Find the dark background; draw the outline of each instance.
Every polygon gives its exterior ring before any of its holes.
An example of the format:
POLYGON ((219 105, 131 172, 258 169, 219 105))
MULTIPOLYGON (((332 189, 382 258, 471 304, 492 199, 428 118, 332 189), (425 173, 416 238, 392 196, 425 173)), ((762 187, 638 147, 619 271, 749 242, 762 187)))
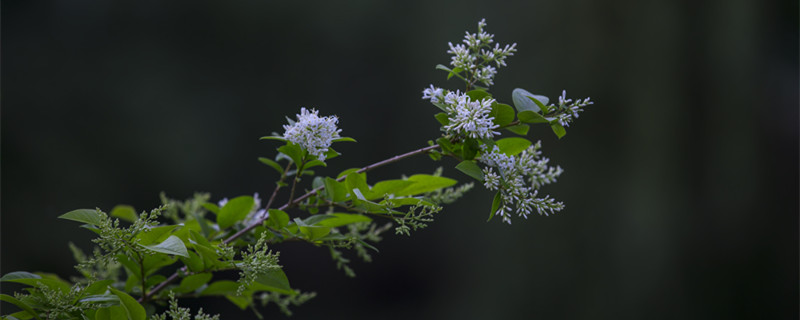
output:
MULTIPOLYGON (((438 134, 434 107, 420 99, 422 89, 432 83, 454 89, 459 85, 432 67, 449 63, 446 42, 456 42, 484 16, 499 43, 517 42, 519 51, 499 73, 492 93, 504 102, 516 86, 554 98, 565 88, 571 98, 590 96, 596 101, 559 142, 547 128, 535 127, 530 136, 542 140, 546 155, 567 170, 558 183, 542 190, 567 203, 567 209, 556 216, 515 219, 513 226, 486 220, 492 195, 481 188, 443 211, 434 224, 410 237, 387 235, 373 263, 353 263, 359 277, 350 280, 337 270, 324 249, 301 245, 276 246, 293 286, 320 295, 296 311, 294 318, 368 319, 443 318, 643 319, 798 318, 798 1, 401 1, 70 1, 3 1, 2 14, 2 273, 21 270, 74 274, 68 240, 88 249, 91 233, 56 217, 69 210, 129 204, 143 211, 159 205, 158 192, 184 199, 196 191, 211 192, 214 198, 270 192, 275 173, 255 158, 273 155, 276 144, 256 139, 277 130, 303 106, 340 116, 342 133, 360 142, 336 147, 345 154, 319 173, 331 175, 421 147, 438 134)), ((421 157, 374 171, 371 180, 432 171, 438 166, 465 182, 450 160, 437 163, 421 157)), ((252 318, 221 299, 193 302, 228 319, 252 318)), ((280 317, 273 306, 263 311, 269 318, 280 317)))

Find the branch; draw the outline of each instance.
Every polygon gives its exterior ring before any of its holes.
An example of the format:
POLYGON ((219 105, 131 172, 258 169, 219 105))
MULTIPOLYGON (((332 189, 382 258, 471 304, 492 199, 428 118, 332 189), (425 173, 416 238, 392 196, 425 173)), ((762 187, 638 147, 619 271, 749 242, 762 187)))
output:
MULTIPOLYGON (((426 153, 439 147, 438 143, 434 145, 422 148, 371 164, 356 171, 358 173, 363 173, 382 166, 393 163, 412 156, 426 153)), ((179 272, 186 272, 188 268, 184 266, 155 287, 149 292, 138 299, 141 302, 147 299, 161 290, 179 277, 179 272)), ((247 227, 241 230, 222 241, 223 244, 230 243, 263 223, 267 217, 262 217, 254 223, 247 227)), ((291 200, 277 210, 284 210, 291 206, 300 202, 324 189, 324 186, 320 186, 293 200, 291 200)), ((266 209, 268 209, 277 191, 280 186, 278 186, 272 196, 266 209)), ((343 181, 346 177, 341 177, 336 181, 343 181)))

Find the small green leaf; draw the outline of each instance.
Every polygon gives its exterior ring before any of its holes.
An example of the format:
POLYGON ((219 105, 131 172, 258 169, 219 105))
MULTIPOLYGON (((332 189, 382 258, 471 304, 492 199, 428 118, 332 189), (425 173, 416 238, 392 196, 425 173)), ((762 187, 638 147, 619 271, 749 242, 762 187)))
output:
POLYGON ((333 138, 332 142, 358 142, 354 139, 349 137, 342 137, 334 139, 333 138))
POLYGON ((219 213, 217 216, 217 222, 220 229, 225 229, 244 219, 253 208, 255 204, 253 197, 249 196, 241 196, 230 200, 221 208, 219 213))
POLYGON ((436 141, 442 149, 443 151, 448 152, 453 152, 453 145, 447 138, 441 137, 436 140, 436 141))
POLYGON ((297 293, 291 288, 287 277, 281 268, 276 268, 272 269, 268 269, 267 272, 256 279, 256 284, 253 289, 257 291, 261 290, 272 291, 281 293, 289 295, 293 295, 297 293))
POLYGON ((141 245, 141 246, 153 251, 173 255, 178 255, 189 259, 189 256, 185 245, 181 239, 174 235, 170 235, 167 239, 160 243, 155 245, 141 245))
POLYGON ((294 163, 298 164, 302 163, 303 157, 303 152, 302 148, 298 145, 290 142, 285 145, 278 148, 278 151, 289 157, 294 163))
MULTIPOLYGON (((201 256, 192 251, 188 251, 189 258, 181 258, 182 263, 184 263, 189 269, 189 271, 195 272, 204 271, 204 262, 201 256)), ((196 246, 195 249, 196 251, 196 246)))
POLYGON ((372 200, 380 198, 383 198, 385 194, 393 194, 398 191, 402 190, 415 183, 415 182, 407 180, 387 180, 376 183, 365 197, 368 200, 372 200))
POLYGON ((325 154, 325 158, 326 160, 334 158, 342 154, 329 147, 327 152, 325 154))
POLYGON ((482 171, 480 167, 473 161, 469 160, 466 160, 461 162, 454 168, 481 182, 484 181, 484 176, 482 171))
POLYGON ((434 116, 439 123, 444 126, 448 125, 450 122, 448 115, 445 113, 441 112, 434 115, 434 116))
POLYGON ((162 226, 151 228, 149 231, 137 234, 135 238, 139 239, 139 244, 144 245, 150 245, 150 244, 162 241, 167 238, 167 236, 176 228, 180 226, 176 225, 165 225, 167 226, 162 226))
POLYGON ((548 123, 549 121, 542 116, 542 115, 537 112, 526 110, 518 113, 518 117, 521 122, 526 123, 548 123))
POLYGON ((133 207, 128 205, 117 205, 110 211, 110 216, 119 218, 125 221, 131 222, 135 222, 138 218, 138 216, 133 207))
POLYGON ((312 226, 308 225, 298 218, 295 218, 294 222, 298 225, 299 231, 306 236, 307 239, 312 241, 323 237, 330 233, 331 229, 330 227, 312 226))
POLYGON ((479 149, 479 145, 477 140, 471 138, 467 138, 464 142, 463 144, 462 155, 462 159, 465 160, 471 160, 475 158, 479 149))
POLYGON ((339 202, 344 201, 347 197, 347 189, 344 184, 333 179, 329 177, 326 177, 324 182, 325 184, 325 190, 326 198, 334 202, 339 202))
POLYGON ((492 206, 489 218, 488 218, 487 222, 491 220, 499 208, 502 202, 501 193, 497 192, 494 197, 492 204, 492 206))
POLYGON ((557 123, 553 123, 552 125, 551 123, 551 128, 553 131, 557 136, 560 140, 566 133, 566 132, 565 128, 561 125, 557 123))
POLYGON ((442 70, 447 72, 451 72, 454 71, 445 66, 441 64, 438 64, 434 67, 438 70, 442 70))
POLYGON ((60 216, 58 218, 81 222, 92 225, 97 226, 101 225, 104 220, 103 215, 95 209, 80 209, 71 211, 60 216))
POLYGON ((116 289, 112 287, 109 287, 109 290, 120 298, 121 306, 126 310, 129 320, 146 320, 146 312, 143 306, 136 301, 133 297, 122 291, 116 289))
POLYGON ((180 285, 174 290, 180 293, 188 293, 196 290, 207 283, 212 279, 212 273, 200 273, 198 274, 190 275, 182 279, 180 285))
POLYGON ((347 175, 345 179, 345 185, 347 190, 358 189, 362 194, 369 191, 369 187, 366 182, 366 174, 360 173, 355 173, 355 172, 347 175))
POLYGON ((471 90, 466 93, 467 96, 473 101, 479 101, 486 98, 491 98, 490 94, 484 90, 471 90))
POLYGON ((264 164, 269 166, 274 169, 280 174, 282 175, 284 171, 284 170, 281 165, 274 161, 270 159, 262 157, 259 157, 258 160, 264 164))
POLYGON ((207 210, 215 214, 215 215, 219 214, 219 212, 220 208, 215 204, 206 202, 201 205, 207 210))
POLYGON ((288 225, 289 220, 290 222, 289 216, 286 212, 276 209, 269 209, 269 216, 267 221, 267 225, 275 229, 280 230, 288 225))
POLYGON ((529 130, 529 125, 525 124, 521 124, 513 126, 512 126, 505 128, 508 130, 518 135, 525 136, 526 136, 529 130))
POLYGON ((19 271, 15 272, 11 272, 6 274, 1 277, 0 276, 0 281, 10 281, 22 279, 41 279, 42 277, 36 274, 24 271, 19 271))
POLYGON ((527 139, 518 137, 512 137, 508 138, 504 138, 496 141, 496 144, 501 152, 507 155, 512 156, 519 154, 530 146, 533 143, 527 139))
POLYGON ((318 160, 314 160, 307 162, 303 167, 303 169, 304 171, 308 169, 313 167, 320 166, 327 167, 327 165, 325 162, 318 160))
POLYGON ((360 222, 369 222, 373 220, 368 217, 358 214, 337 213, 329 214, 334 217, 316 222, 316 226, 329 227, 340 227, 349 224, 360 222))
POLYGON ((12 272, 3 276, 0 281, 5 282, 11 282, 23 284, 39 288, 46 287, 53 290, 58 290, 62 292, 69 292, 70 286, 68 283, 54 276, 43 277, 42 275, 21 271, 19 272, 12 272))
POLYGON ((360 168, 349 168, 339 173, 337 177, 337 180, 343 178, 341 177, 345 177, 351 173, 356 172, 360 170, 360 168))
POLYGON ((514 120, 514 109, 510 106, 506 104, 496 103, 496 102, 491 105, 492 110, 489 114, 489 116, 494 118, 493 122, 497 125, 502 126, 508 125, 510 123, 514 120))
POLYGON ((457 183, 457 181, 449 178, 422 174, 419 174, 410 176, 407 180, 415 183, 399 191, 395 192, 395 196, 401 197, 404 196, 410 196, 434 191, 451 186, 457 183))
POLYGON ((22 301, 15 298, 11 296, 4 294, 0 294, 0 301, 4 301, 13 304, 23 310, 27 312, 31 315, 37 319, 41 320, 41 319, 38 314, 34 311, 32 307, 22 301))
POLYGON ((263 136, 265 137, 261 137, 260 140, 275 140, 283 142, 287 142, 287 141, 284 137, 280 136, 263 136))

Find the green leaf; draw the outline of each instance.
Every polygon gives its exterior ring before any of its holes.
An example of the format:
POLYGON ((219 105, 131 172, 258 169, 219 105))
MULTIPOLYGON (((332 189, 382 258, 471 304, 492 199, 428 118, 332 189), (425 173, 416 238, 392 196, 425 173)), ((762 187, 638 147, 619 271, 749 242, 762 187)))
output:
POLYGON ((551 128, 553 131, 557 136, 560 140, 565 134, 566 136, 566 131, 564 127, 558 123, 553 123, 552 125, 551 123, 551 128))
POLYGON ((207 283, 212 279, 212 273, 200 273, 198 274, 190 275, 182 279, 180 285, 174 290, 180 293, 188 293, 196 290, 207 283))
POLYGON ((117 295, 120 299, 121 304, 127 313, 129 320, 146 320, 146 312, 143 306, 136 301, 133 297, 122 291, 116 289, 112 287, 109 288, 113 294, 117 295))
POLYGON ((356 172, 361 169, 359 168, 350 168, 348 169, 347 169, 338 174, 337 179, 337 180, 343 178, 341 177, 345 177, 351 173, 356 172))
POLYGON ((220 208, 215 204, 206 202, 201 205, 207 210, 215 214, 216 215, 220 214, 219 213, 220 208))
POLYGON ((0 282, 11 282, 23 284, 39 288, 46 287, 52 290, 58 290, 65 293, 70 291, 70 285, 57 277, 43 277, 42 275, 21 271, 19 272, 12 272, 3 276, 0 280, 0 282))
POLYGON ((253 197, 249 196, 241 196, 230 200, 221 208, 219 213, 217 216, 217 222, 220 229, 225 229, 244 219, 254 207, 255 203, 253 197))
POLYGON ((134 222, 139 218, 133 207, 128 205, 117 205, 110 211, 110 216, 122 219, 122 220, 130 222, 134 222))
POLYGON ((518 88, 513 90, 512 95, 512 99, 516 109, 520 112, 528 110, 535 112, 538 112, 542 109, 533 101, 536 100, 543 104, 547 104, 550 100, 546 97, 532 94, 524 89, 518 88))
POLYGON ((529 130, 529 125, 525 124, 520 124, 518 125, 512 126, 505 128, 508 130, 518 135, 526 136, 529 130))
POLYGON ((463 144, 462 157, 463 160, 470 160, 474 159, 477 154, 479 147, 478 141, 474 139, 471 138, 467 138, 464 142, 463 144))
POLYGON ((405 198, 395 198, 383 200, 378 204, 383 205, 388 203, 392 205, 392 207, 398 207, 408 205, 423 205, 434 206, 434 204, 430 202, 418 198, 412 197, 405 198))
POLYGON ((444 126, 448 125, 450 122, 448 115, 445 113, 441 112, 434 115, 434 116, 439 123, 444 126))
POLYGON ((514 109, 510 106, 506 104, 496 103, 496 102, 491 105, 492 110, 489 114, 489 116, 494 118, 493 122, 497 125, 502 126, 508 125, 509 123, 513 122, 514 118, 514 109))
POLYGON ((128 320, 129 318, 126 309, 121 305, 119 306, 114 306, 102 308, 98 309, 95 315, 95 320, 128 320))
POLYGON ((332 148, 329 147, 327 152, 325 154, 325 159, 328 160, 339 156, 342 153, 339 153, 332 148))
POLYGON ((97 295, 102 294, 106 292, 108 286, 113 284, 115 280, 109 279, 107 280, 102 280, 94 282, 83 290, 82 295, 97 295))
POLYGON ((289 215, 285 212, 281 210, 275 209, 268 209, 269 215, 267 221, 267 225, 275 229, 280 230, 288 225, 289 220, 289 215))
POLYGON ((473 101, 479 101, 485 98, 491 98, 490 94, 484 90, 471 90, 466 93, 467 96, 473 101))
POLYGON ((364 197, 368 200, 372 200, 376 199, 383 198, 385 194, 393 194, 398 191, 402 190, 415 183, 414 181, 404 180, 387 180, 376 183, 364 197))
POLYGON ((4 294, 0 294, 0 301, 4 301, 13 304, 23 310, 27 312, 31 315, 37 319, 41 320, 41 319, 37 313, 33 310, 34 309, 22 301, 19 300, 11 296, 4 294))
POLYGON ((300 232, 305 235, 308 240, 315 240, 323 237, 330 233, 331 229, 332 228, 328 227, 312 226, 308 225, 298 218, 295 218, 294 222, 297 224, 300 232))
POLYGON ((442 70, 447 72, 451 72, 454 71, 445 66, 441 64, 438 64, 434 67, 438 70, 442 70))
POLYGON ((220 280, 212 283, 203 290, 200 294, 200 296, 208 296, 221 295, 234 294, 238 291, 239 284, 236 282, 228 280, 220 280))
POLYGON ((269 166, 274 169, 280 174, 282 175, 284 171, 284 170, 281 165, 274 161, 268 158, 260 157, 257 159, 264 164, 269 166))
POLYGON ((327 167, 327 165, 325 162, 318 160, 314 160, 307 162, 303 167, 304 172, 305 170, 313 167, 320 166, 327 167))
MULTIPOLYGON (((189 258, 181 258, 182 263, 183 263, 188 267, 190 272, 198 272, 204 270, 204 262, 202 257, 198 254, 192 251, 188 251, 189 258)), ((196 246, 195 249, 196 251, 196 246)))
POLYGON ((259 139, 260 140, 275 140, 283 142, 287 142, 287 140, 281 136, 264 136, 259 139))
POLYGON ((482 171, 480 167, 473 161, 469 160, 466 160, 459 163, 455 168, 473 178, 479 181, 484 181, 484 176, 482 171))
POLYGON ((140 239, 138 244, 145 245, 149 245, 158 242, 162 241, 176 228, 180 226, 176 225, 165 225, 167 226, 162 226, 151 228, 149 231, 137 234, 135 238, 140 239))
POLYGON ((492 204, 492 206, 489 218, 488 218, 487 222, 491 220, 499 208, 502 202, 501 193, 502 192, 497 192, 494 197, 492 204))
POLYGON ((436 140, 436 141, 442 149, 443 151, 448 152, 453 152, 453 145, 447 138, 441 137, 436 140))
POLYGON ((60 216, 58 218, 70 220, 84 223, 92 225, 97 226, 101 225, 104 220, 103 215, 95 209, 79 209, 71 211, 60 216))
POLYGON ((278 151, 289 157, 294 163, 298 164, 302 163, 303 157, 303 152, 302 148, 298 145, 293 143, 287 143, 287 144, 278 148, 278 151))
POLYGON ((334 139, 333 138, 332 142, 358 142, 354 139, 349 137, 342 137, 334 139))
POLYGON ((177 255, 189 258, 187 250, 182 240, 174 235, 170 235, 167 239, 160 243, 155 245, 140 245, 150 250, 162 253, 173 255, 177 255))
POLYGON ((504 138, 496 141, 496 144, 501 152, 507 155, 512 156, 519 154, 530 146, 532 142, 524 138, 516 137, 512 137, 508 138, 504 138))
POLYGON ((329 214, 334 217, 316 222, 316 226, 329 227, 340 227, 349 224, 360 222, 369 222, 373 220, 368 217, 359 214, 337 213, 329 214))
POLYGON ((518 117, 522 123, 548 123, 549 121, 542 116, 542 115, 537 112, 526 110, 518 113, 518 117))
POLYGON ((410 176, 407 180, 415 183, 399 191, 395 192, 395 195, 400 197, 420 194, 434 191, 451 186, 457 183, 457 181, 449 178, 422 174, 419 174, 410 176))
POLYGON ((347 175, 345 179, 345 187, 349 190, 357 189, 362 193, 367 193, 370 189, 366 182, 366 174, 360 173, 355 173, 355 172, 347 175))
POLYGON ((287 277, 281 268, 275 268, 273 269, 268 269, 267 272, 256 279, 256 284, 253 289, 257 291, 261 290, 278 292, 283 294, 292 295, 297 293, 291 288, 287 277))
POLYGON ((329 177, 326 177, 324 182, 325 184, 325 190, 326 198, 334 202, 339 202, 344 201, 347 197, 347 189, 344 184, 333 179, 329 177))

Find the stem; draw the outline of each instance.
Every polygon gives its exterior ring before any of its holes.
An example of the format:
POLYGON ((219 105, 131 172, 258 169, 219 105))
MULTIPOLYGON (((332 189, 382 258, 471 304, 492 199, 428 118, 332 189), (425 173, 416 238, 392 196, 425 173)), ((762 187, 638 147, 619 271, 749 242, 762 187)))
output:
MULTIPOLYGON (((440 147, 437 143, 430 146, 422 148, 368 165, 355 172, 359 173, 363 173, 382 166, 393 163, 406 158, 419 154, 423 154, 440 147)), ((179 272, 176 272, 155 287, 147 294, 142 296, 138 301, 140 302, 160 291, 170 283, 176 280, 179 276, 179 272)), ((249 226, 241 230, 222 241, 225 244, 232 242, 261 224, 267 219, 263 217, 249 226)), ((324 189, 324 186, 320 186, 293 200, 289 201, 277 210, 284 210, 295 204, 300 202, 324 189)), ((185 273, 188 269, 185 265, 181 270, 185 273)), ((340 178, 336 181, 343 181, 345 177, 340 178)), ((269 209, 269 204, 266 208, 269 209)), ((271 198, 270 203, 271 205, 272 200, 271 198)))
POLYGON ((143 261, 144 259, 141 255, 141 254, 137 252, 137 257, 139 258, 140 274, 142 290, 142 296, 143 298, 147 297, 146 284, 145 273, 143 261))

